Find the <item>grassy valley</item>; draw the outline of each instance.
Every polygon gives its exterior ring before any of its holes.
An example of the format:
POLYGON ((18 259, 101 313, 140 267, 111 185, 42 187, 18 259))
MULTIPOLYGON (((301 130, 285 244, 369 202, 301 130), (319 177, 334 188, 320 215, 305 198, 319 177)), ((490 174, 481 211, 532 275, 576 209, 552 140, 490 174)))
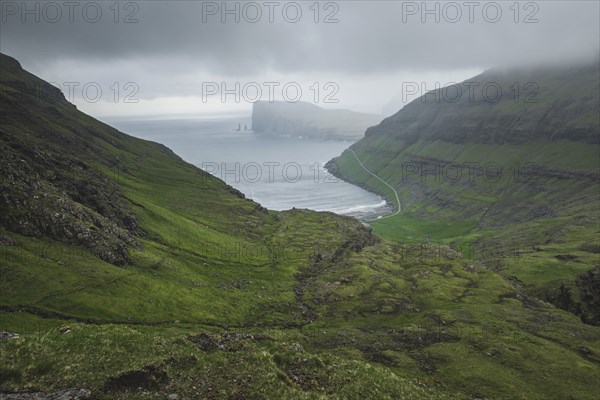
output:
MULTIPOLYGON (((579 142, 561 137, 538 144, 453 143, 437 138, 403 139, 392 126, 399 114, 367 132, 367 137, 353 146, 359 158, 401 193, 403 213, 373 223, 374 230, 353 218, 305 210, 269 211, 211 175, 187 163, 163 145, 128 136, 77 110, 46 82, 23 70, 15 58, 0 56, 2 178, 0 244, 0 330, 19 336, 0 341, 0 392, 4 398, 33 398, 34 394, 81 393, 81 399, 165 399, 174 393, 181 399, 447 399, 594 398, 600 373, 600 337, 598 327, 581 321, 580 314, 594 319, 598 275, 590 271, 598 261, 598 214, 592 207, 598 194, 597 147, 587 129, 598 125, 591 116, 580 117, 579 142), (536 168, 524 175, 535 184, 486 180, 476 186, 428 181, 405 185, 397 172, 404 160, 469 161, 475 155, 502 164, 532 160, 536 168), (581 308, 578 312, 557 307, 548 301, 567 290, 581 308), (502 248, 519 244, 518 250, 470 254, 469 249, 502 248), (560 281, 564 291, 553 290, 560 281), (524 202, 522 208, 505 209, 524 202)), ((337 160, 339 174, 383 194, 387 193, 345 154, 337 160)))

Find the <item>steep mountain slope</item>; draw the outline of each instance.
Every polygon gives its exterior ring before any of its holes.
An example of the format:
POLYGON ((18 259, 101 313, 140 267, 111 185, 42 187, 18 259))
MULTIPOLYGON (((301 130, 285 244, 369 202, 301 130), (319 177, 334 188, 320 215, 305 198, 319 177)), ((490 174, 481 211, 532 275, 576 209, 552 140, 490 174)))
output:
MULTIPOLYGON (((428 93, 378 125, 367 130, 365 138, 350 147, 366 167, 397 190, 403 207, 400 215, 374 222, 375 229, 383 234, 405 241, 419 241, 426 237, 452 244, 480 259, 492 258, 489 263, 508 276, 516 276, 541 297, 555 303, 563 285, 578 292, 577 277, 598 264, 600 156, 600 80, 599 63, 591 65, 531 70, 489 71, 453 87, 428 93), (508 256, 499 261, 486 253, 508 256), (519 254, 518 263, 507 257, 515 253, 519 254)), ((352 152, 347 151, 329 165, 339 176, 395 199, 389 189, 360 166, 352 152)), ((598 323, 600 315, 576 294, 566 307, 589 322, 598 323)))
POLYGON ((386 119, 379 125, 368 130, 366 136, 372 135, 401 138, 409 144, 421 139, 430 141, 441 140, 451 143, 522 144, 533 141, 558 141, 563 140, 599 144, 598 130, 599 75, 598 64, 591 64, 586 66, 536 69, 491 70, 458 84, 430 92, 412 102, 394 115, 386 119))
POLYGON ((600 365, 598 329, 532 296, 518 282, 504 278, 481 263, 469 259, 445 245, 425 244, 409 246, 378 237, 355 219, 303 210, 268 212, 221 181, 188 164, 161 145, 130 137, 80 112, 57 93, 51 97, 52 86, 23 70, 13 58, 0 56, 2 166, 3 170, 0 248, 0 329, 20 336, 0 335, 0 393, 19 392, 20 398, 40 398, 30 392, 54 393, 70 387, 95 399, 157 399, 175 393, 183 399, 381 398, 457 399, 470 398, 594 398, 600 365))
POLYGON ((276 135, 311 137, 329 139, 337 139, 356 140, 362 138, 367 128, 381 121, 382 117, 376 115, 360 113, 342 109, 323 109, 313 104, 302 102, 292 103, 280 101, 274 102, 263 102, 253 103, 252 128, 255 132, 276 135))

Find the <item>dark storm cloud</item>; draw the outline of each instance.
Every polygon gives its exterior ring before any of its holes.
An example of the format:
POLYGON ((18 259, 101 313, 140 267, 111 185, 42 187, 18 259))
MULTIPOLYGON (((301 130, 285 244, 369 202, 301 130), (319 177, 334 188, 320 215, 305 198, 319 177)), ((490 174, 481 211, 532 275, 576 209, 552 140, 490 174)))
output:
MULTIPOLYGON (((149 1, 122 3, 117 17, 112 2, 97 2, 102 11, 102 18, 96 23, 88 22, 96 16, 96 6, 87 8, 88 21, 84 15, 85 2, 78 2, 73 7, 73 22, 69 21, 68 9, 64 2, 56 2, 63 14, 56 23, 49 22, 56 16, 54 7, 41 2, 29 2, 25 5, 20 1, 2 3, 1 49, 26 63, 38 65, 66 59, 95 60, 99 63, 132 59, 169 69, 174 73, 191 68, 199 68, 224 75, 250 75, 270 69, 281 72, 328 70, 360 74, 382 73, 400 69, 451 69, 578 59, 598 53, 599 45, 599 7, 597 1, 552 1, 522 2, 517 15, 512 2, 470 2, 450 2, 430 2, 424 8, 421 2, 396 2, 338 1, 324 9, 326 3, 320 3, 320 21, 333 12, 338 23, 314 23, 313 2, 299 2, 303 15, 298 23, 289 23, 285 19, 283 8, 291 2, 280 2, 273 10, 273 24, 268 21, 269 8, 265 2, 257 2, 263 14, 257 23, 245 22, 244 17, 253 18, 256 7, 247 8, 247 15, 243 14, 244 2, 239 3, 240 23, 235 23, 233 15, 227 15, 228 22, 221 23, 219 10, 215 15, 205 15, 207 22, 203 22, 203 9, 214 12, 213 6, 222 7, 222 2, 181 2, 149 1), (129 14, 138 23, 122 23, 129 14), (34 22, 36 6, 39 11, 39 23, 34 22), (503 13, 497 22, 497 8, 503 13), (25 14, 25 8, 34 12, 25 14)), ((288 17, 294 18, 294 9, 288 7, 288 17)), ((226 7, 235 8, 235 2, 228 2, 226 7)))
POLYGON ((339 89, 337 106, 370 112, 397 110, 405 103, 394 100, 401 96, 402 82, 416 82, 430 90, 438 84, 443 86, 469 78, 489 67, 572 62, 598 57, 600 42, 599 1, 520 1, 482 1, 431 2, 391 1, 348 1, 316 2, 306 1, 209 2, 191 1, 121 1, 115 9, 115 1, 4 1, 0 2, 0 51, 17 58, 25 68, 46 78, 67 93, 69 82, 79 82, 72 101, 94 115, 122 115, 191 112, 223 112, 234 109, 251 110, 250 101, 220 101, 218 95, 211 98, 213 109, 199 100, 206 82, 226 82, 228 88, 236 83, 261 82, 299 82, 304 89, 303 101, 312 101, 311 87, 317 81, 322 89, 327 82, 334 82, 339 89), (85 98, 83 87, 91 81, 102 88, 102 101, 96 103, 85 98), (118 99, 122 100, 131 81, 136 85, 135 97, 141 100, 139 104, 126 104, 112 99, 119 87, 118 99), (239 14, 225 14, 226 22, 222 21, 224 7, 239 10, 239 14), (262 16, 252 23, 259 8, 262 16), (298 7, 303 15, 296 19, 298 7))

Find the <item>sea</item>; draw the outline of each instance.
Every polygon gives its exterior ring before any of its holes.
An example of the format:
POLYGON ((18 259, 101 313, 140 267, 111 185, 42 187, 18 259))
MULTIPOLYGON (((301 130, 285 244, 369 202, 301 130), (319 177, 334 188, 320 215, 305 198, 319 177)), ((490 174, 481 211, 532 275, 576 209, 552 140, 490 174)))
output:
POLYGON ((391 212, 391 208, 382 197, 336 178, 324 169, 325 164, 348 148, 354 142, 335 140, 321 140, 312 138, 257 134, 251 130, 251 118, 247 116, 220 116, 208 118, 158 118, 104 118, 103 120, 123 132, 141 138, 164 144, 185 160, 223 180, 266 208, 280 211, 294 208, 333 212, 342 215, 352 216, 362 220, 369 220, 391 212))

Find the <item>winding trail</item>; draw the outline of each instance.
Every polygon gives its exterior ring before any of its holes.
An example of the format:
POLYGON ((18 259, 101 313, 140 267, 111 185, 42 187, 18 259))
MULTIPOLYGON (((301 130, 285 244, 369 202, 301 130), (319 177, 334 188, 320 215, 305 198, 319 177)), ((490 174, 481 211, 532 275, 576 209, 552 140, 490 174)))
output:
POLYGON ((361 161, 358 157, 356 153, 351 149, 348 149, 354 156, 362 168, 371 175, 373 176, 384 184, 388 187, 394 192, 397 202, 397 211, 391 214, 377 218, 380 219, 388 218, 399 214, 401 211, 401 205, 397 191, 390 185, 382 179, 377 175, 369 170, 361 161))

